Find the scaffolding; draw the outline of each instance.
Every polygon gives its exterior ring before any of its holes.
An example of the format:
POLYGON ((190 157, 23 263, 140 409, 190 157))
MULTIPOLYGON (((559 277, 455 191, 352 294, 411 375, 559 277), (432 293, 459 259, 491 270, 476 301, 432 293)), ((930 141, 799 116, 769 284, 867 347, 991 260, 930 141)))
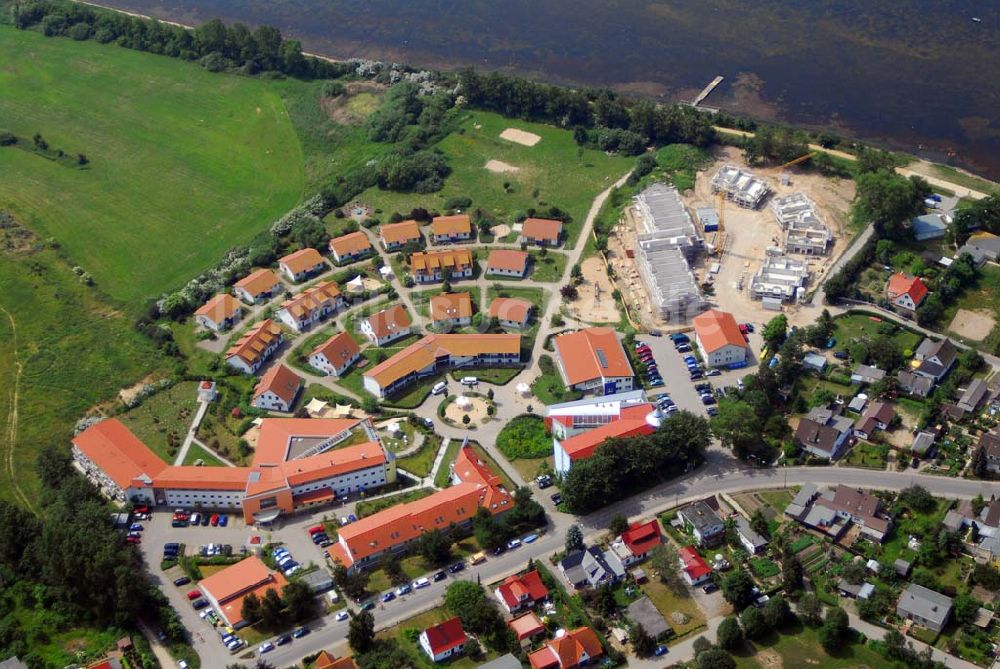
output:
POLYGON ((825 255, 833 238, 831 231, 822 222, 817 214, 815 205, 809 197, 802 193, 793 193, 788 195, 772 198, 770 206, 775 219, 785 232, 783 245, 785 253, 791 253, 807 255, 825 255))
POLYGON ((732 165, 727 165, 720 168, 710 183, 713 194, 723 192, 727 198, 743 208, 757 209, 770 192, 770 188, 765 181, 749 172, 732 165))
POLYGON ((807 265, 803 262, 792 259, 784 255, 769 255, 765 257, 763 264, 751 281, 750 292, 753 299, 773 298, 788 301, 794 300, 803 293, 809 274, 807 265))

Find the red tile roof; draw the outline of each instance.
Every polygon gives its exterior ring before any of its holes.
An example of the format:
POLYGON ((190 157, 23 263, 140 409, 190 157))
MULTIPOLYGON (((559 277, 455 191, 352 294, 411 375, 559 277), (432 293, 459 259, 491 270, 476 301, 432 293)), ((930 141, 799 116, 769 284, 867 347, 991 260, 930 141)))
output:
POLYGON ((698 339, 706 350, 710 353, 729 345, 737 346, 743 348, 747 348, 747 343, 740 331, 733 314, 713 309, 696 316, 692 320, 698 339))
POLYGON ((447 250, 412 253, 410 260, 411 270, 415 273, 423 273, 432 274, 441 269, 446 269, 450 271, 462 271, 472 267, 473 261, 471 251, 464 249, 447 250))
POLYGON ((262 293, 271 291, 280 284, 279 280, 271 270, 267 269, 260 269, 253 272, 243 279, 233 285, 244 290, 256 298, 262 293))
POLYGON ((487 271, 499 270, 508 271, 515 271, 522 274, 526 271, 529 256, 528 252, 505 249, 490 251, 487 262, 487 271))
POLYGON ((543 583, 537 570, 533 570, 523 575, 513 575, 505 579, 497 588, 500 595, 509 608, 515 608, 521 605, 524 600, 532 602, 546 599, 549 595, 549 591, 543 583))
POLYGON ((522 236, 532 239, 543 239, 552 243, 556 243, 562 231, 563 222, 556 220, 533 218, 528 218, 523 222, 522 229, 522 236))
POLYGON ((705 561, 692 546, 687 546, 682 548, 678 551, 678 555, 683 565, 684 570, 692 580, 698 580, 713 571, 705 561))
POLYGON ((449 320, 471 318, 473 309, 470 293, 443 293, 430 297, 430 313, 432 322, 436 323, 449 320))
POLYGON ((635 523, 629 526, 628 530, 622 534, 622 541, 629 549, 633 555, 642 555, 647 553, 655 547, 661 544, 661 536, 658 522, 655 518, 647 523, 635 523))
POLYGON ((260 596, 269 589, 275 589, 280 594, 287 582, 282 574, 271 572, 259 557, 251 556, 200 581, 199 588, 219 603, 227 620, 232 624, 242 620, 241 608, 243 598, 251 592, 256 592, 260 596))
POLYGON ((382 339, 401 330, 408 328, 412 322, 405 308, 401 305, 396 305, 387 309, 378 312, 368 317, 367 321, 378 339, 382 339))
POLYGON ((318 283, 314 286, 303 291, 284 301, 280 308, 288 311, 296 320, 309 315, 312 311, 330 303, 334 303, 342 294, 337 284, 331 281, 318 283))
POLYGON ((253 396, 255 401, 266 392, 271 392, 290 405, 295 398, 303 383, 302 378, 283 364, 278 363, 265 373, 255 387, 253 396))
POLYGON ((437 655, 465 644, 468 638, 458 617, 454 617, 437 625, 429 627, 424 631, 433 655, 437 655))
POLYGON ((293 438, 312 437, 320 439, 333 436, 348 429, 352 429, 360 423, 359 419, 346 418, 322 419, 298 418, 263 418, 253 461, 255 465, 274 466, 286 460, 289 446, 293 438))
POLYGON ((360 353, 360 349, 357 343, 349 334, 342 332, 333 335, 310 353, 310 355, 322 354, 330 363, 338 367, 346 361, 351 359, 356 355, 360 353))
POLYGON ((554 339, 555 346, 570 386, 604 377, 633 377, 633 372, 614 330, 608 327, 594 327, 558 336, 554 339))
POLYGON ((518 298, 495 298, 490 305, 489 312, 490 317, 500 320, 512 321, 524 324, 528 319, 530 311, 533 307, 532 303, 526 300, 518 298))
POLYGON ((250 329, 232 346, 226 352, 225 358, 238 357, 251 365, 259 361, 263 353, 271 344, 274 340, 281 336, 281 328, 270 319, 266 319, 250 329))
POLYGON ((310 248, 305 248, 278 259, 279 265, 283 265, 289 269, 293 274, 299 274, 323 263, 322 257, 316 249, 310 248))
POLYGON ((329 241, 329 250, 341 256, 346 255, 356 254, 367 251, 372 250, 372 246, 367 236, 362 231, 357 231, 334 238, 329 241))
POLYGON ((517 639, 520 641, 544 632, 545 628, 538 616, 533 612, 529 612, 521 616, 508 621, 508 625, 515 634, 517 639))
POLYGON ((919 277, 912 277, 902 273, 896 273, 890 279, 887 286, 887 292, 889 297, 894 300, 903 294, 908 294, 915 304, 919 305, 928 292, 928 289, 919 277))
POLYGON ((222 293, 215 296, 209 300, 195 312, 196 315, 207 317, 216 323, 220 323, 239 314, 242 308, 240 302, 230 294, 226 293, 222 293))
POLYGON ((153 478, 168 467, 163 461, 140 440, 117 418, 112 418, 93 425, 74 437, 72 443, 98 467, 102 470, 122 489, 129 488, 134 480, 146 477, 153 478))
POLYGON ((353 657, 347 657, 337 658, 328 652, 324 650, 317 657, 314 663, 314 669, 357 669, 353 657))
POLYGON ((655 427, 646 420, 648 415, 656 409, 653 405, 644 403, 622 409, 619 417, 611 422, 573 436, 560 442, 562 448, 572 460, 586 459, 592 455, 596 449, 608 439, 649 434, 655 431, 655 427))
POLYGON ((520 351, 520 334, 435 334, 426 336, 396 353, 386 360, 365 372, 363 376, 372 378, 382 387, 386 387, 409 374, 423 369, 434 363, 437 358, 445 355, 462 356, 474 356, 482 354, 513 354, 520 351))
POLYGON ((603 654, 603 649, 595 632, 591 628, 581 627, 567 632, 562 636, 547 641, 545 647, 528 655, 529 660, 533 669, 544 669, 555 666, 565 669, 570 669, 580 666, 584 653, 592 660, 603 654))
POLYGON ((471 234, 472 227, 469 215, 463 215, 444 216, 434 217, 432 221, 432 231, 435 236, 449 236, 461 234, 471 234))
POLYGON ((382 225, 380 228, 380 235, 385 244, 403 243, 420 240, 420 231, 417 222, 413 220, 407 220, 399 223, 382 225))

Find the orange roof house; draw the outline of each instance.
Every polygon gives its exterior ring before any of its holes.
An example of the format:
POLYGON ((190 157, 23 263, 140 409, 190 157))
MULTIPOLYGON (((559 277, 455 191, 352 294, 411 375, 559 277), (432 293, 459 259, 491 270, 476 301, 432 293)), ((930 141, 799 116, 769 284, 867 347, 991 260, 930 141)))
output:
POLYGON ((603 649, 595 632, 591 628, 581 627, 567 632, 563 635, 547 641, 541 649, 528 654, 528 659, 533 669, 573 669, 590 663, 603 654, 603 649))
POLYGON ((299 281, 305 278, 309 275, 320 271, 326 267, 322 257, 316 249, 310 248, 305 248, 280 258, 278 262, 279 268, 286 276, 293 281, 299 281))
POLYGON ((168 466, 117 418, 111 418, 92 425, 74 437, 71 443, 74 457, 90 478, 114 498, 125 501, 125 491, 133 487, 146 487, 151 485, 152 479, 163 471, 168 466))
POLYGON ((609 439, 629 437, 650 434, 656 430, 659 424, 660 417, 655 406, 647 402, 622 408, 618 417, 587 431, 580 432, 563 440, 554 439, 554 466, 557 473, 565 475, 572 468, 572 463, 591 457, 600 445, 609 439))
POLYGON ((421 235, 419 226, 415 220, 407 220, 399 223, 382 225, 380 228, 380 237, 386 250, 391 250, 404 246, 409 243, 418 243, 421 239, 421 235))
POLYGON ((283 323, 299 333, 344 306, 344 300, 341 292, 336 283, 329 281, 319 283, 284 301, 276 314, 277 318, 283 323))
POLYGON ((508 626, 514 633, 518 641, 522 641, 543 633, 545 632, 545 628, 541 621, 533 611, 530 611, 525 614, 507 621, 508 626))
POLYGON ((419 644, 426 654, 435 662, 440 662, 450 657, 464 653, 464 647, 468 638, 458 617, 454 617, 439 624, 430 626, 421 632, 419 636, 419 644))
POLYGON ((435 251, 412 253, 410 260, 410 268, 415 281, 422 283, 437 281, 453 278, 464 278, 472 276, 473 268, 473 259, 470 251, 462 249, 435 251))
POLYGON ((238 321, 242 313, 242 307, 239 301, 228 293, 222 293, 213 297, 195 312, 196 321, 203 326, 214 331, 226 330, 238 321))
POLYGON ((280 595, 288 582, 282 574, 271 572, 257 556, 251 556, 200 581, 198 586, 231 627, 242 627, 245 623, 241 612, 243 600, 252 593, 262 599, 267 590, 274 589, 280 595))
POLYGON ((497 297, 491 302, 489 312, 490 317, 498 320, 501 325, 512 327, 524 327, 528 323, 531 312, 534 306, 531 302, 518 298, 501 298, 497 297))
POLYGON ((554 340, 559 369, 567 386, 580 390, 597 390, 598 394, 611 394, 632 389, 634 373, 614 330, 607 327, 595 327, 557 336, 554 340))
POLYGON ((361 332, 374 344, 378 346, 383 346, 392 341, 410 334, 412 322, 405 308, 401 305, 396 305, 372 315, 362 321, 360 327, 361 332))
POLYGON ((929 291, 927 287, 919 277, 911 276, 901 273, 896 273, 889 279, 886 290, 888 299, 896 306, 911 311, 915 310, 922 303, 929 291))
POLYGON ((522 236, 530 243, 553 246, 558 245, 562 232, 563 225, 561 221, 548 219, 534 218, 526 218, 522 225, 522 236))
POLYGON ((234 292, 244 301, 251 304, 270 298, 280 287, 280 282, 275 274, 270 269, 258 269, 234 284, 234 292))
POLYGON ((289 412, 303 384, 302 378, 283 364, 276 364, 262 376, 255 388, 252 402, 254 407, 265 410, 289 412))
POLYGON ((356 341, 349 334, 342 332, 333 335, 309 354, 309 364, 316 369, 329 375, 341 375, 352 364, 360 358, 360 349, 356 341))
POLYGON ((695 330, 695 339, 706 360, 706 364, 711 367, 718 367, 745 361, 748 351, 748 344, 732 314, 718 310, 711 309, 691 319, 695 330))
POLYGON ((658 521, 655 518, 645 523, 633 523, 621 536, 621 540, 636 562, 645 558, 651 550, 662 543, 658 521))
POLYGON ((431 320, 434 325, 468 325, 471 321, 473 309, 470 293, 444 293, 430 297, 430 312, 431 320))
POLYGON ((374 250, 366 234, 361 231, 356 231, 345 235, 331 239, 329 243, 329 249, 335 260, 338 263, 359 258, 372 253, 374 250))
POLYGON ((508 613, 515 613, 522 610, 531 608, 537 603, 548 599, 549 591, 542 581, 538 570, 533 570, 522 575, 513 575, 503 580, 495 590, 495 594, 497 598, 508 613))
POLYGON ((527 271, 529 255, 528 252, 504 249, 490 251, 485 272, 489 274, 523 277, 527 271))
POLYGON ((266 319, 246 332, 235 344, 228 349, 225 355, 226 362, 232 366, 247 373, 254 374, 282 343, 283 339, 281 328, 270 319, 266 319))
POLYGON ((472 228, 470 216, 462 214, 463 215, 441 216, 433 218, 431 228, 434 241, 439 242, 455 241, 459 240, 470 239, 472 232, 472 228))
POLYGON ((354 661, 353 657, 349 657, 337 658, 323 649, 314 661, 314 669, 358 669, 354 661))

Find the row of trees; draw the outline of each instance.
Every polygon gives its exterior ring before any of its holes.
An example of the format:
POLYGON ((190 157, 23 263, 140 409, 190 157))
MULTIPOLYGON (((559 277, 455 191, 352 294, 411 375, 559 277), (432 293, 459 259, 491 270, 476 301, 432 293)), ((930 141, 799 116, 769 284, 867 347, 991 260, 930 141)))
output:
POLYGON ((996 234, 1000 234, 1000 194, 993 194, 955 212, 953 217, 953 221, 949 229, 952 243, 957 247, 965 243, 971 230, 980 229, 996 234))
POLYGON ((598 447, 592 456, 575 464, 563 482, 562 491, 567 508, 573 513, 582 514, 631 495, 656 483, 676 476, 700 464, 704 459, 704 454, 710 442, 710 433, 707 420, 683 410, 668 417, 656 431, 649 435, 632 437, 625 439, 610 439, 598 447))
POLYGON ((261 622, 268 628, 275 629, 290 621, 303 622, 315 617, 317 610, 317 601, 310 587, 302 581, 293 581, 287 584, 280 595, 275 589, 268 589, 262 599, 252 592, 243 601, 241 614, 244 619, 252 623, 261 622))
POLYGON ((227 26, 216 18, 192 30, 182 27, 62 0, 31 0, 23 3, 15 3, 12 12, 15 25, 21 29, 38 28, 45 36, 63 36, 82 41, 92 39, 102 43, 116 43, 123 47, 188 60, 200 60, 211 70, 237 68, 248 74, 271 71, 302 78, 337 78, 352 70, 349 63, 336 63, 304 56, 300 42, 283 38, 279 30, 272 26, 261 26, 252 31, 242 23, 227 26))

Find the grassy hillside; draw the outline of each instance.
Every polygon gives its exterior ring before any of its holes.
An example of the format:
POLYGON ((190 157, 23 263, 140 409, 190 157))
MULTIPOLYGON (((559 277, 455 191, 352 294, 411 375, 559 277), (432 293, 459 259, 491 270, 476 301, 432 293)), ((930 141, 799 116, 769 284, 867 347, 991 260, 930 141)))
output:
POLYGON ((225 250, 249 239, 300 200, 304 179, 302 150, 278 89, 272 82, 210 73, 197 65, 109 45, 50 38, 0 25, 0 128, 29 139, 40 132, 51 148, 88 156, 91 164, 81 169, 14 148, 0 148, 0 209, 11 209, 40 234, 56 238, 71 259, 93 275, 101 289, 116 299, 133 302, 178 286, 221 257, 225 250))
POLYGON ((573 219, 568 231, 571 247, 574 243, 594 197, 631 169, 635 158, 607 155, 601 151, 579 149, 570 132, 550 126, 509 119, 488 112, 469 112, 461 122, 460 128, 436 145, 445 153, 452 171, 441 191, 428 195, 393 193, 372 188, 358 198, 383 211, 383 221, 393 212, 405 213, 418 206, 441 209, 449 198, 464 196, 471 198, 474 206, 490 211, 500 222, 511 222, 514 215, 531 207, 542 209, 557 206, 568 212, 573 219), (522 129, 540 136, 541 140, 531 148, 498 137, 506 128, 522 129), (489 160, 498 160, 518 169, 514 172, 496 173, 485 168, 489 160))

